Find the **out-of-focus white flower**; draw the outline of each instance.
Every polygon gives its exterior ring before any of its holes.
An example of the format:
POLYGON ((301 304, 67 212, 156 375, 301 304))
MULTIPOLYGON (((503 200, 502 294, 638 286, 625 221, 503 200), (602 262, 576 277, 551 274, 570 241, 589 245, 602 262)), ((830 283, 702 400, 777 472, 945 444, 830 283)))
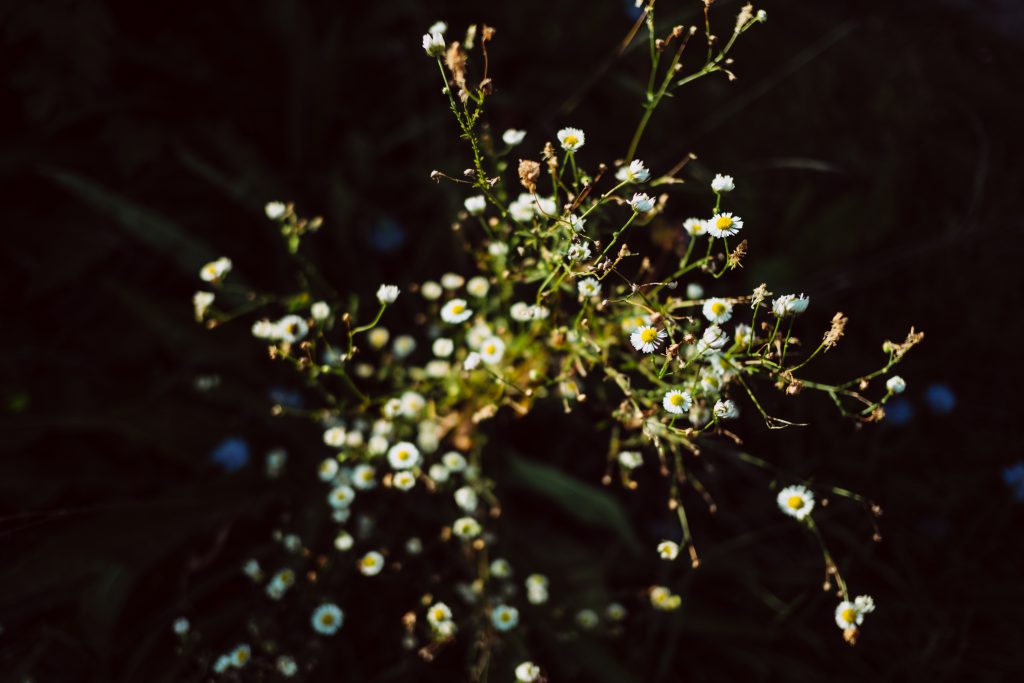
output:
POLYGON ((741 346, 747 346, 751 340, 752 328, 748 325, 742 323, 737 325, 734 334, 734 341, 741 346))
POLYGON ((415 391, 410 390, 403 393, 399 400, 401 403, 400 414, 406 417, 413 418, 417 417, 426 405, 426 401, 422 395, 415 391))
POLYGON ((465 470, 467 466, 467 461, 463 455, 455 451, 449 451, 442 456, 441 460, 444 466, 449 470, 453 472, 461 472, 465 470))
POLYGON ((266 217, 271 220, 277 220, 285 216, 287 211, 287 207, 285 203, 278 201, 271 201, 266 204, 264 208, 266 217))
POLYGON ((350 550, 354 545, 354 538, 348 532, 343 530, 337 534, 334 541, 334 545, 337 550, 344 552, 350 550))
POLYGON ((464 200, 464 206, 467 212, 471 215, 480 215, 486 210, 486 198, 482 195, 477 195, 475 196, 471 196, 464 200))
POLYGON ((467 355, 463 362, 463 366, 464 370, 471 371, 476 369, 480 365, 482 358, 478 352, 473 351, 467 355))
POLYGON ((782 489, 777 496, 777 504, 782 512, 799 520, 803 519, 813 510, 815 502, 813 494, 810 490, 803 486, 799 485, 792 485, 782 489))
POLYGON ((767 21, 767 15, 766 11, 762 9, 763 10, 758 10, 755 16, 756 21, 763 23, 767 21))
POLYGON ((563 220, 574 232, 579 233, 583 232, 586 220, 574 214, 570 214, 563 220))
POLYGON ((655 351, 668 334, 663 330, 659 330, 651 326, 648 325, 637 328, 631 335, 629 340, 635 349, 649 354, 655 351))
POLYGON ((470 279, 467 283, 466 289, 469 294, 475 297, 480 298, 486 296, 490 288, 490 284, 486 278, 482 276, 477 276, 470 279))
POLYGON ((704 294, 704 288, 698 283, 691 283, 687 285, 686 292, 686 296, 688 299, 695 300, 702 298, 704 294))
POLYGON ((720 298, 713 298, 705 301, 702 311, 704 316, 711 322, 717 324, 721 324, 728 321, 732 316, 732 305, 728 302, 720 298))
POLYGON ((507 243, 498 241, 493 241, 488 244, 488 254, 494 257, 504 257, 508 252, 509 247, 507 243))
POLYGON ((675 415, 680 415, 689 410, 692 404, 692 399, 688 391, 675 389, 666 392, 663 398, 663 406, 666 411, 675 415))
POLYGON ((530 661, 524 661, 515 668, 516 683, 535 683, 540 679, 541 669, 537 665, 530 661))
POLYGON ((415 486, 415 477, 410 471, 400 471, 395 473, 392 479, 392 484, 394 488, 403 491, 407 491, 411 489, 415 486))
POLYGON ((509 214, 516 222, 523 223, 529 223, 532 219, 534 215, 534 202, 527 194, 525 202, 522 196, 509 204, 509 214))
POLYGON ((581 629, 588 630, 595 628, 599 623, 599 617, 595 611, 589 608, 585 608, 577 612, 575 616, 575 622, 581 629))
POLYGON ((567 249, 566 256, 570 262, 577 262, 589 260, 591 256, 591 250, 588 244, 583 242, 571 244, 567 249))
POLYGON ((579 129, 570 127, 566 127, 558 131, 557 137, 563 149, 572 152, 578 150, 585 144, 585 135, 583 131, 579 129))
POLYGON ((327 458, 322 461, 318 469, 318 478, 322 481, 330 481, 336 477, 337 475, 339 467, 338 461, 334 458, 327 458))
POLYGON ((479 536, 482 530, 479 523, 473 517, 462 517, 454 521, 452 528, 452 532, 459 538, 465 540, 471 539, 479 536))
POLYGON ((330 315, 331 311, 329 305, 323 301, 317 301, 311 305, 310 314, 313 319, 318 322, 324 322, 330 315))
POLYGON ((656 201, 645 193, 635 193, 629 201, 629 204, 634 211, 638 213, 645 213, 651 211, 654 207, 656 201))
POLYGON ((341 485, 334 488, 330 493, 328 497, 328 501, 331 507, 340 509, 349 507, 355 499, 355 491, 350 487, 346 485, 341 485))
POLYGON ((358 563, 358 568, 361 573, 367 576, 374 576, 380 573, 384 566, 384 559, 380 552, 374 551, 370 551, 361 558, 358 563))
POLYGON ((442 309, 440 314, 443 321, 454 324, 463 322, 471 317, 473 313, 464 299, 453 299, 446 303, 442 309))
POLYGON ((189 632, 190 628, 190 623, 188 619, 184 617, 178 617, 173 623, 172 627, 173 631, 176 635, 183 636, 189 632))
POLYGON ((408 441, 403 441, 397 443, 390 448, 387 455, 389 463, 394 470, 403 470, 411 468, 418 464, 420 460, 420 453, 418 447, 408 441))
POLYGON ((333 448, 339 448, 344 445, 346 437, 346 431, 343 427, 335 426, 326 430, 323 434, 323 442, 327 445, 333 448))
POLYGON ((716 174, 711 184, 713 191, 717 193, 730 192, 735 189, 734 178, 730 175, 716 174))
POLYGON ((679 608, 681 604, 681 600, 680 596, 673 594, 670 589, 664 586, 654 586, 650 592, 650 598, 652 606, 656 609, 663 611, 672 611, 679 608))
POLYGON ((450 477, 450 471, 442 464, 438 463, 431 465, 428 471, 428 477, 437 483, 445 483, 450 477))
POLYGON ((432 281, 425 281, 421 286, 420 290, 423 297, 428 300, 435 300, 441 297, 443 293, 443 289, 439 283, 432 281))
POLYGON ((605 608, 605 615, 608 620, 615 622, 623 621, 627 615, 627 609, 620 603, 616 602, 612 602, 605 608))
POLYGON ((444 289, 453 290, 460 288, 465 283, 465 279, 463 276, 456 273, 448 272, 441 276, 441 284, 444 289))
POLYGON ((679 554, 679 546, 674 542, 665 540, 659 543, 657 547, 657 551, 660 558, 667 560, 675 560, 679 554))
POLYGON ((344 615, 341 609, 336 605, 332 603, 325 603, 316 608, 312 614, 311 621, 313 629, 318 633, 325 635, 333 635, 343 626, 344 615))
POLYGON ((589 277, 579 281, 577 285, 579 294, 581 298, 586 299, 595 298, 601 296, 601 283, 595 278, 589 277))
POLYGON ((715 404, 713 409, 715 416, 721 419, 734 419, 739 416, 739 411, 734 401, 730 400, 718 400, 715 404))
POLYGON ((802 294, 798 296, 794 294, 788 294, 777 297, 772 304, 773 313, 779 317, 783 317, 797 315, 803 313, 807 308, 809 304, 809 298, 802 294))
POLYGON ((293 678, 298 672, 298 666, 293 657, 286 655, 281 655, 276 658, 275 665, 278 672, 283 676, 287 678, 293 678))
POLYGON ((526 131, 515 129, 507 129, 502 135, 502 139, 505 144, 509 146, 516 146, 522 142, 526 135, 526 131))
POLYGON ((618 462, 624 467, 628 469, 635 469, 641 466, 643 462, 642 454, 638 451, 621 451, 618 455, 618 462))
POLYGON ((494 577, 500 579, 506 579, 512 577, 512 568, 510 563, 505 558, 497 558, 490 563, 490 574, 494 577))
POLYGON ((397 298, 400 292, 398 286, 383 284, 378 289, 376 295, 381 304, 385 305, 393 303, 397 298))
POLYGON ((457 505, 465 512, 470 513, 476 510, 478 503, 478 498, 476 493, 470 486, 463 486, 455 491, 454 498, 457 505))
POLYGON ((273 323, 266 319, 262 319, 253 323, 251 330, 253 336, 259 339, 271 339, 275 334, 275 327, 273 323))
POLYGON ((444 622, 451 621, 453 616, 452 612, 448 605, 442 602, 438 602, 427 608, 427 619, 430 624, 435 627, 444 622))
POLYGON ((196 291, 193 296, 194 315, 197 322, 201 322, 205 316, 208 309, 215 299, 215 294, 205 291, 196 291))
POLYGON ((900 375, 895 375, 886 380, 886 387, 889 392, 893 394, 899 394, 904 392, 906 387, 906 382, 900 375))
POLYGON ((503 356, 505 349, 505 343, 498 337, 491 337, 483 342, 480 348, 479 353, 482 360, 489 365, 493 365, 499 363, 503 356))
POLYGON ((499 605, 494 608, 491 616, 492 623, 497 630, 502 631, 508 631, 514 628, 518 624, 519 618, 518 610, 514 607, 506 605, 499 605))
POLYGON ((684 221, 683 226, 684 229, 690 236, 695 237, 703 235, 707 232, 707 221, 697 218, 689 218, 684 221))
POLYGON ((445 40, 440 32, 434 31, 423 36, 422 41, 422 45, 425 52, 430 56, 435 57, 439 57, 443 55, 445 51, 445 40))
POLYGON ((454 347, 454 342, 448 338, 442 337, 435 340, 432 345, 432 350, 435 355, 442 358, 447 358, 453 353, 454 347))
POLYGON ((225 257, 221 257, 213 261, 204 265, 200 271, 200 277, 203 281, 210 282, 218 282, 228 275, 232 269, 233 265, 231 259, 225 257))
POLYGON ((236 668, 241 668, 246 665, 251 658, 251 647, 247 644, 240 644, 233 649, 229 656, 232 666, 236 668))
POLYGON ((743 227, 743 220, 730 212, 723 212, 716 215, 706 222, 705 226, 707 233, 714 237, 725 238, 737 234, 743 227))
POLYGON ((277 321, 274 325, 274 336, 282 341, 289 343, 294 343, 302 340, 308 333, 308 325, 302 317, 293 314, 289 314, 277 321))
POLYGON ((430 34, 437 33, 442 34, 446 33, 448 28, 448 24, 444 21, 439 20, 433 24, 428 28, 427 33, 430 34))
POLYGON ((417 348, 417 344, 414 338, 409 335, 401 335, 395 338, 392 347, 392 351, 397 359, 401 359, 406 357, 412 353, 417 348))
POLYGON ((356 466, 352 471, 351 482, 354 487, 361 490, 368 490, 373 489, 376 485, 376 471, 374 467, 365 463, 356 466))

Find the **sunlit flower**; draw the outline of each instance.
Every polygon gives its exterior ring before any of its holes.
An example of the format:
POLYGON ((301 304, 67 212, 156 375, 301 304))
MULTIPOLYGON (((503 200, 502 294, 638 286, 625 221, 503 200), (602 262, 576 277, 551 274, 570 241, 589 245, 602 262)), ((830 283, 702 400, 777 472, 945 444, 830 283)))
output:
POLYGON ((422 41, 422 45, 425 52, 430 56, 435 57, 439 57, 443 55, 445 51, 445 40, 440 32, 434 31, 423 36, 422 41))
POLYGON ((586 299, 595 298, 601 296, 601 283, 595 278, 589 277, 581 280, 577 283, 578 291, 581 298, 586 299))
POLYGON ((711 184, 713 191, 717 193, 729 192, 735 189, 734 178, 730 175, 716 174, 711 184))
POLYGON ((351 479, 352 486, 361 490, 368 490, 373 489, 376 485, 376 471, 373 466, 366 464, 360 464, 355 467, 352 472, 351 479))
POLYGON ((475 297, 480 298, 486 296, 490 288, 490 284, 486 278, 482 276, 477 276, 470 279, 466 285, 466 289, 469 294, 475 297))
POLYGON ((468 516, 456 519, 452 526, 452 530, 455 535, 461 539, 466 540, 477 537, 482 531, 480 524, 473 518, 468 516))
POLYGON ((813 493, 805 487, 800 485, 792 485, 784 488, 780 491, 777 497, 777 503, 782 512, 799 520, 803 519, 812 511, 815 504, 813 493))
POLYGON ((450 323, 459 323, 463 322, 471 317, 473 313, 464 299, 453 299, 444 305, 440 314, 443 321, 450 323))
POLYGON ((414 444, 404 441, 397 443, 390 448, 387 455, 389 463, 393 469, 402 470, 411 468, 418 464, 420 460, 420 454, 419 450, 414 444))
POLYGON ((401 491, 406 491, 410 490, 415 486, 416 480, 414 475, 411 472, 404 470, 395 473, 392 479, 392 483, 393 487, 401 491))
POLYGON ((197 322, 201 322, 205 316, 208 309, 215 299, 215 294, 205 291, 196 291, 193 296, 194 315, 197 322))
POLYGON ((313 629, 318 633, 325 635, 333 635, 342 627, 344 619, 344 615, 341 609, 336 605, 332 603, 325 603, 316 608, 312 614, 311 621, 313 629))
POLYGON ((616 179, 620 181, 626 181, 634 183, 641 183, 645 182, 649 179, 650 173, 642 161, 637 159, 632 161, 627 165, 621 166, 616 172, 616 179))
POLYGON ((835 620, 838 627, 844 630, 858 627, 863 623, 864 615, 875 610, 874 601, 869 595, 858 596, 852 601, 843 601, 837 607, 835 613, 835 620))
POLYGON ((330 307, 325 301, 317 301, 311 305, 310 314, 313 319, 318 322, 323 322, 329 317, 331 312, 330 307))
POLYGON ((333 489, 328 496, 328 501, 331 507, 336 508, 346 508, 351 505, 355 497, 355 491, 350 487, 346 485, 340 485, 333 489))
POLYGON ((399 288, 394 285, 381 284, 376 293, 377 298, 381 304, 385 305, 393 303, 397 298, 400 292, 399 288))
POLYGON ((361 558, 358 563, 358 569, 363 575, 370 576, 374 576, 380 573, 384 566, 384 557, 378 551, 370 551, 361 558))
POLYGON ((906 382, 900 375, 895 375, 886 380, 886 387, 889 392, 893 394, 899 394, 904 392, 906 387, 906 382))
POLYGON ((635 469, 642 465, 643 461, 642 454, 638 451, 621 451, 618 455, 618 462, 624 467, 628 469, 635 469))
POLYGON ((692 399, 688 391, 674 389, 666 392, 663 398, 663 406, 666 411, 675 415, 680 415, 689 410, 692 404, 692 399))
POLYGON ((453 472, 461 472, 465 470, 467 465, 467 461, 463 455, 455 451, 449 451, 442 456, 441 461, 447 469, 453 472))
POLYGON ((427 619, 430 624, 435 627, 444 622, 452 621, 452 612, 448 605, 442 602, 438 602, 427 608, 427 619))
POLYGON ((667 335, 664 330, 659 330, 649 325, 645 325, 636 329, 630 336, 630 341, 634 348, 645 353, 651 353, 658 348, 667 335))
POLYGON ((502 139, 505 144, 509 146, 514 146, 520 144, 526 136, 526 130, 508 129, 502 134, 502 139))
POLYGON ((516 683, 535 683, 540 680, 541 670, 537 665, 530 661, 524 661, 515 668, 516 683))
POLYGON ((491 337, 483 342, 480 348, 479 353, 483 362, 493 365, 501 361, 505 350, 505 343, 498 337, 491 337))
POLYGON ((679 551, 679 546, 675 542, 669 541, 663 541, 658 544, 657 549, 658 554, 662 559, 669 560, 674 560, 678 557, 679 551))
POLYGON ((508 631, 514 628, 518 624, 519 618, 518 610, 514 607, 506 605, 499 605, 494 608, 491 617, 492 623, 497 630, 502 631, 508 631))
POLYGON ((339 448, 344 445, 346 438, 346 431, 343 427, 335 426, 326 430, 323 434, 323 442, 327 445, 333 448, 339 448))
POLYGON ((587 261, 591 256, 591 250, 588 244, 584 242, 571 244, 567 249, 566 256, 570 262, 587 261))
POLYGON ((302 340, 308 333, 308 325, 302 317, 293 314, 289 314, 277 321, 274 326, 275 330, 274 336, 283 341, 289 343, 294 343, 302 340))
POLYGON ((334 547, 338 550, 344 552, 350 550, 354 545, 354 538, 348 532, 343 530, 337 534, 334 540, 334 547))
POLYGON ((711 322, 717 324, 721 324, 728 321, 732 316, 732 305, 728 302, 720 298, 713 298, 708 300, 704 303, 702 311, 704 316, 711 322))
POLYGON ((570 127, 566 127, 558 131, 557 137, 563 149, 571 152, 580 149, 585 143, 585 135, 583 131, 579 129, 570 127))
POLYGON ((433 24, 429 27, 427 33, 429 34, 436 33, 443 34, 447 32, 448 26, 446 22, 439 20, 433 24))
POLYGON ((203 281, 216 283, 226 277, 232 269, 232 260, 226 257, 221 257, 213 261, 206 264, 200 269, 200 277, 203 281))
POLYGON ((720 400, 715 403, 713 410, 715 416, 721 419, 734 419, 739 416, 739 411, 734 401, 730 400, 720 400))
POLYGON ((705 234, 707 230, 707 221, 697 218, 689 218, 684 221, 683 226, 684 229, 690 236, 695 237, 700 236, 705 234))
POLYGON ((399 414, 411 418, 418 417, 422 410, 425 408, 426 402, 423 396, 417 392, 413 391, 405 391, 400 398, 400 407, 399 414))
POLYGON ((486 210, 486 198, 482 195, 475 195, 464 200, 464 206, 467 212, 471 215, 480 215, 486 210))
POLYGON ((463 366, 464 370, 469 371, 476 370, 482 361, 481 355, 478 352, 474 351, 467 355, 463 362, 463 366))
POLYGON ((264 208, 266 217, 271 220, 277 220, 283 217, 287 211, 287 206, 283 202, 277 201, 271 201, 266 204, 264 208))
POLYGON ((635 193, 629 201, 630 206, 636 213, 645 213, 651 211, 654 207, 656 201, 645 193, 635 193))
POLYGON ((707 221, 705 225, 707 233, 714 237, 728 237, 737 234, 743 227, 743 220, 730 212, 726 212, 717 214, 707 221))
POLYGON ((322 481, 331 481, 337 475, 339 467, 338 461, 334 458, 327 458, 322 461, 318 469, 318 478, 322 481))

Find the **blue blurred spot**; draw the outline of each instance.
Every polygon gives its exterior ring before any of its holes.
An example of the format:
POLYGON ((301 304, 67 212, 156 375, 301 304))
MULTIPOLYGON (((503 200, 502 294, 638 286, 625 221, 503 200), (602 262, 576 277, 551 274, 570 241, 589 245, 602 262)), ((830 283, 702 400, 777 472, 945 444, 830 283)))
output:
POLYGON ((885 421, 897 426, 901 426, 910 422, 914 416, 914 408, 908 400, 902 397, 898 397, 889 401, 885 406, 885 421))
POLYGON ((385 218, 378 221, 371 229, 369 240, 371 247, 376 250, 383 253, 389 253, 398 249, 403 246, 406 240, 406 233, 403 227, 391 218, 385 218))
POLYGON ((272 387, 269 392, 269 397, 272 402, 288 408, 298 409, 302 408, 303 402, 302 396, 300 392, 280 387, 272 387))
POLYGON ((631 20, 635 21, 640 17, 643 12, 643 2, 640 7, 637 7, 635 0, 625 0, 625 11, 631 20))
POLYGON ((941 383, 933 383, 926 388, 925 395, 925 400, 929 408, 936 414, 949 414, 954 410, 956 403, 956 398, 954 392, 947 384, 941 383))
POLYGON ((1002 479, 1006 485, 1011 491, 1015 500, 1019 502, 1024 502, 1024 461, 1018 461, 1018 462, 1006 468, 1002 472, 1002 479))
POLYGON ((250 458, 250 450, 246 440, 236 437, 224 439, 210 454, 210 461, 229 472, 234 472, 246 466, 250 458))

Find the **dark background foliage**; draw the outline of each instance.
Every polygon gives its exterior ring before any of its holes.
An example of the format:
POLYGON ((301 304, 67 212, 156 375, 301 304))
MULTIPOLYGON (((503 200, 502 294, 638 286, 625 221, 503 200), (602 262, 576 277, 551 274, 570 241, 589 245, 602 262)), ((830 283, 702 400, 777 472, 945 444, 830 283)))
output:
MULTIPOLYGON (((0 462, 0 667, 12 681, 191 680, 200 675, 173 652, 170 620, 187 612, 211 649, 228 647, 259 603, 238 575, 238 563, 267 544, 285 501, 308 495, 307 478, 268 482, 255 465, 227 475, 208 456, 226 436, 244 436, 257 457, 275 444, 288 447, 295 470, 309 470, 319 457, 311 424, 269 418, 270 390, 301 390, 250 342, 247 322, 208 333, 192 322, 190 300, 202 262, 228 253, 240 278, 265 289, 287 291, 291 268, 260 208, 270 199, 294 199, 304 214, 326 217, 310 254, 337 289, 367 295, 384 279, 402 284, 470 265, 448 226, 461 195, 427 179, 434 167, 456 173, 467 164, 433 67, 417 44, 425 26, 444 17, 456 32, 478 20, 499 27, 492 54, 494 129, 527 128, 526 154, 567 123, 587 131, 587 160, 620 156, 638 117, 646 60, 641 48, 614 59, 614 47, 630 29, 630 2, 427 3, 393 0, 348 7, 333 2, 229 1, 201 5, 39 0, 5 3, 0 12, 4 56, 0 168, 3 222, 2 458, 0 462), (196 392, 197 376, 219 375, 215 391, 196 392)), ((879 545, 863 512, 840 504, 825 512, 826 532, 855 591, 872 593, 880 604, 856 648, 848 648, 831 622, 832 598, 818 590, 821 560, 810 538, 774 514, 765 475, 723 458, 712 463, 717 516, 690 502, 705 565, 672 578, 685 603, 675 616, 637 617, 623 638, 561 641, 533 631, 525 644, 558 680, 1011 680, 1022 675, 1020 504, 1001 480, 1001 470, 1024 457, 1014 411, 1020 332, 1014 301, 1022 291, 1020 122, 1024 119, 1021 11, 1011 2, 800 3, 765 0, 770 22, 747 35, 735 52, 737 82, 710 77, 682 91, 656 114, 638 153, 656 172, 695 152, 668 219, 703 211, 699 187, 717 170, 737 176, 737 212, 747 217, 751 254, 739 280, 810 293, 809 338, 839 309, 851 316, 846 340, 816 368, 821 377, 845 377, 877 366, 882 339, 902 339, 911 323, 928 335, 900 369, 909 386, 898 419, 856 430, 816 397, 781 401, 772 408, 813 428, 770 433, 746 415, 747 448, 791 473, 863 492, 884 507, 879 545), (957 396, 952 413, 930 410, 925 389, 938 381, 957 396)), ((569 488, 560 471, 598 486, 605 437, 599 432, 581 447, 555 406, 531 417, 530 429, 503 417, 491 442, 529 455, 496 460, 509 479, 502 537, 561 584, 624 600, 642 614, 637 597, 615 594, 615 587, 659 571, 656 563, 630 555, 630 543, 656 541, 671 519, 650 500, 569 488), (621 530, 622 500, 633 526, 621 530)), ((416 599, 399 581, 361 603, 353 596, 345 637, 317 676, 358 680, 455 680, 462 665, 456 652, 431 665, 395 660, 402 606, 386 592, 416 599)), ((700 3, 661 1, 658 24, 695 23, 700 3)), ((740 3, 718 1, 719 33, 728 29, 740 3)), ((511 680, 503 658, 493 680, 511 680)))

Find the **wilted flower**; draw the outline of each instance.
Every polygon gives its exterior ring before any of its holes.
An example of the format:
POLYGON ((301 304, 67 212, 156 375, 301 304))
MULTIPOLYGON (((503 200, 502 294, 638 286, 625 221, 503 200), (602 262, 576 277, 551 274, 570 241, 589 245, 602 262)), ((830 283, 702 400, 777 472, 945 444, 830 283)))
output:
POLYGON ((797 315, 804 312, 807 308, 809 303, 809 298, 803 295, 788 294, 776 298, 773 302, 772 306, 774 314, 779 317, 783 317, 797 315))

